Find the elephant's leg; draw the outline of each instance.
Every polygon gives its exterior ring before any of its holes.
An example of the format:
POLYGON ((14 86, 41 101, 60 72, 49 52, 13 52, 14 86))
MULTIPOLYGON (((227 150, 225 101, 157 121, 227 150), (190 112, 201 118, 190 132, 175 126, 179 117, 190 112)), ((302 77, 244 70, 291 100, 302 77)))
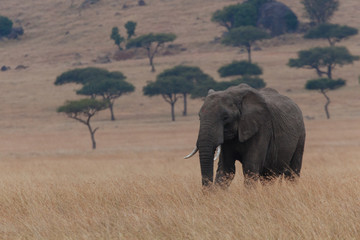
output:
POLYGON ((246 150, 243 154, 242 160, 242 164, 244 177, 244 182, 246 187, 253 187, 257 181, 258 181, 263 170, 264 165, 271 136, 271 132, 261 132, 264 134, 258 134, 253 137, 251 141, 247 142, 246 150))
POLYGON ((260 177, 260 171, 263 167, 263 163, 265 160, 266 155, 265 151, 261 151, 255 148, 250 148, 248 152, 246 154, 244 158, 242 163, 244 178, 244 182, 246 187, 253 187, 260 177))
POLYGON ((224 188, 230 187, 229 186, 235 175, 235 160, 232 155, 228 150, 227 152, 226 146, 221 147, 223 148, 220 157, 217 170, 216 173, 215 184, 216 184, 224 188))
POLYGON ((285 178, 289 180, 294 180, 295 178, 300 176, 300 172, 302 164, 302 156, 303 158, 304 147, 305 137, 301 137, 299 140, 299 141, 296 148, 291 160, 290 165, 290 171, 286 171, 285 174, 285 178))

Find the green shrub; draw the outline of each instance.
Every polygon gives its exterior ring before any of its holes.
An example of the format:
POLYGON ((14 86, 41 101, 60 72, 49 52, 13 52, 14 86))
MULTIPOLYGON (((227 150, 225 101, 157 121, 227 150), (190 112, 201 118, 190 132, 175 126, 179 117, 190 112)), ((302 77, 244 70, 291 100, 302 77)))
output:
POLYGON ((5 36, 6 36, 11 33, 11 28, 12 30, 13 23, 9 18, 2 16, 0 16, 0 37, 5 36))

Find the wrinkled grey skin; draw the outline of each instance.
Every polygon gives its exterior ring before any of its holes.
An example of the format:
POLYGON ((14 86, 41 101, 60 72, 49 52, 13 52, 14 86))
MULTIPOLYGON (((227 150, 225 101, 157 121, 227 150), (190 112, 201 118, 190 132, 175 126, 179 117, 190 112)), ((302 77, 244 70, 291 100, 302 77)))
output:
POLYGON ((251 185, 260 178, 260 180, 268 180, 285 174, 285 178, 293 179, 300 175, 305 138, 305 130, 302 113, 298 106, 289 98, 280 94, 274 89, 266 88, 259 91, 245 84, 241 84, 223 91, 209 93, 199 113, 200 119, 200 128, 197 143, 199 151, 202 179, 202 185, 209 186, 213 181, 214 150, 221 144, 222 149, 216 173, 215 184, 225 187, 229 186, 235 174, 235 161, 239 160, 242 164, 246 185, 251 185))

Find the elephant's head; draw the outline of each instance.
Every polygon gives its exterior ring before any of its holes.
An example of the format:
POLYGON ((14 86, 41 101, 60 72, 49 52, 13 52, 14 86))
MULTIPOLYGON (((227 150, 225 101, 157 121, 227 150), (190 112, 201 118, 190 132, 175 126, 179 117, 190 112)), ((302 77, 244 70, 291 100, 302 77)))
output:
POLYGON ((217 147, 222 145, 226 141, 231 141, 244 142, 256 134, 264 123, 269 119, 268 109, 262 95, 256 90, 245 84, 242 84, 223 91, 214 92, 210 90, 199 113, 200 119, 200 128, 197 143, 193 153, 189 154, 186 158, 195 154, 199 150, 202 179, 202 184, 206 186, 213 182, 213 176, 214 154, 217 147))

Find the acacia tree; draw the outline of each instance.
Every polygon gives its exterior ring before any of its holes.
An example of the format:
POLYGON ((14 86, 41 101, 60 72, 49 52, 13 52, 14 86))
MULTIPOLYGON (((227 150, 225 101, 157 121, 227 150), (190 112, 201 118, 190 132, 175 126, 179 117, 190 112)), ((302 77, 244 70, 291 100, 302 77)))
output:
POLYGON ((113 41, 114 40, 115 45, 117 45, 119 49, 119 50, 123 50, 121 46, 121 43, 124 42, 125 39, 119 34, 119 30, 118 27, 113 27, 112 30, 110 37, 113 41))
POLYGON ((338 10, 339 4, 339 0, 302 0, 301 2, 304 6, 304 8, 306 15, 311 21, 317 25, 319 24, 328 22, 331 18, 336 10, 338 10))
POLYGON ((174 76, 167 78, 161 78, 156 80, 155 82, 149 81, 146 86, 143 87, 143 94, 150 97, 158 95, 161 95, 166 102, 170 104, 171 108, 171 115, 172 121, 175 121, 175 104, 182 94, 179 88, 181 87, 182 83, 182 82, 181 78, 174 76))
POLYGON ((118 77, 116 78, 104 78, 99 81, 92 81, 85 84, 82 89, 79 90, 75 93, 82 95, 86 95, 95 97, 100 95, 104 99, 106 102, 107 100, 111 115, 111 120, 114 121, 115 119, 113 108, 115 100, 125 94, 133 92, 135 88, 132 84, 125 81, 125 76, 119 72, 117 73, 118 77))
POLYGON ((270 35, 264 31, 260 29, 253 26, 243 26, 245 27, 240 27, 232 29, 230 31, 225 37, 223 40, 223 44, 238 47, 245 47, 247 51, 248 55, 248 60, 251 64, 251 49, 254 43, 261 40, 270 38, 270 35))
MULTIPOLYGON (((188 66, 183 65, 179 65, 169 69, 168 69, 159 74, 157 78, 170 78, 175 77, 180 78, 178 79, 182 81, 181 93, 183 98, 184 104, 183 116, 187 116, 187 96, 192 93, 195 87, 201 85, 206 82, 211 81, 215 81, 210 76, 206 74, 198 67, 188 66)), ((197 96, 192 96, 193 98, 197 96)))
POLYGON ((330 99, 327 94, 328 91, 337 89, 345 85, 346 81, 341 79, 335 80, 327 78, 320 78, 318 79, 308 80, 305 86, 305 89, 312 90, 317 90, 322 94, 323 94, 326 99, 326 102, 324 107, 327 119, 330 119, 330 115, 329 112, 328 107, 330 103, 330 99))
POLYGON ((92 144, 92 149, 96 149, 95 133, 98 129, 98 127, 97 126, 94 130, 90 123, 92 117, 98 112, 107 108, 107 104, 109 104, 105 101, 101 101, 94 99, 81 99, 83 100, 71 101, 67 101, 64 105, 59 107, 56 111, 60 113, 65 113, 68 117, 76 120, 86 125, 87 126, 90 133, 92 144))
POLYGON ((127 32, 127 39, 129 39, 133 36, 135 35, 135 31, 137 23, 133 21, 129 21, 125 23, 124 27, 126 28, 127 32))
POLYGON ((355 28, 344 25, 342 26, 337 24, 323 23, 314 28, 310 29, 304 36, 304 38, 311 39, 325 39, 329 41, 330 46, 335 46, 335 42, 336 43, 355 35, 358 34, 358 30, 355 28))
POLYGON ((318 47, 312 48, 308 50, 302 50, 298 52, 298 58, 294 59, 289 59, 288 66, 290 67, 310 69, 314 69, 319 77, 326 75, 328 79, 332 79, 332 72, 337 65, 342 66, 347 64, 351 64, 355 61, 359 60, 359 56, 355 56, 350 54, 346 47, 339 47, 333 46, 335 47, 318 47))
POLYGON ((78 69, 74 69, 63 73, 56 78, 55 85, 61 85, 71 83, 81 84, 82 88, 76 92, 78 94, 91 96, 93 98, 100 97, 104 100, 108 101, 108 106, 110 110, 111 120, 115 120, 113 109, 114 101, 125 94, 133 92, 135 88, 132 84, 125 81, 126 76, 119 72, 118 71, 110 72, 108 70, 100 68, 88 67, 89 68, 78 69))
POLYGON ((162 33, 156 34, 150 33, 148 34, 139 36, 139 37, 129 40, 126 46, 128 48, 142 48, 146 49, 150 64, 152 73, 153 72, 155 72, 155 69, 153 60, 159 49, 165 45, 165 43, 174 41, 176 39, 176 35, 171 33, 162 33))

